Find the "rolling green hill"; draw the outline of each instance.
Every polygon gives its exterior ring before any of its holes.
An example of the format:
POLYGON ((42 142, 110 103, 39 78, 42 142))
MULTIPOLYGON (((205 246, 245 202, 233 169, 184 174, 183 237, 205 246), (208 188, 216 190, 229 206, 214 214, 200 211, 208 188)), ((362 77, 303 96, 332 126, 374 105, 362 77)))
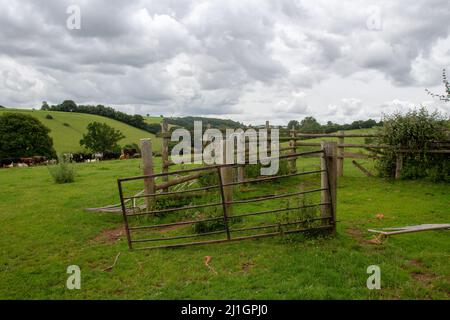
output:
POLYGON ((51 130, 50 135, 53 139, 55 148, 58 153, 67 152, 75 152, 84 150, 79 144, 83 133, 86 133, 88 124, 95 121, 105 123, 121 131, 126 137, 119 142, 120 146, 131 143, 139 143, 140 138, 151 138, 153 143, 153 151, 160 151, 161 147, 161 139, 152 134, 115 120, 100 116, 88 114, 51 111, 44 111, 38 110, 1 108, 0 113, 9 112, 16 112, 28 114, 38 119, 51 130), (51 115, 54 119, 46 119, 47 114, 51 115))

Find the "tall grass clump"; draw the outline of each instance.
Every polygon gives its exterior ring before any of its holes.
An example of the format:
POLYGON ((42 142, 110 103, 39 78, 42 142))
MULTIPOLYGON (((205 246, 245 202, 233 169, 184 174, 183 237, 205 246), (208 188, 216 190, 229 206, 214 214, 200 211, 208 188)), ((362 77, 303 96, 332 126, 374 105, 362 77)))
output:
POLYGON ((398 113, 384 116, 383 125, 381 129, 380 136, 376 141, 380 144, 386 144, 392 147, 383 151, 376 166, 379 172, 382 177, 393 178, 395 175, 396 159, 399 154, 401 149, 413 150, 407 153, 401 153, 403 160, 403 167, 401 173, 401 179, 415 179, 427 177, 434 181, 450 181, 450 161, 447 155, 443 154, 428 153, 427 150, 431 150, 433 142, 442 141, 447 140, 446 129, 446 119, 438 112, 429 113, 423 106, 422 108, 408 111, 404 114, 398 113))
POLYGON ((58 156, 58 163, 55 165, 49 167, 49 171, 55 183, 61 184, 66 183, 70 183, 74 182, 75 178, 75 172, 69 160, 62 156, 58 156))

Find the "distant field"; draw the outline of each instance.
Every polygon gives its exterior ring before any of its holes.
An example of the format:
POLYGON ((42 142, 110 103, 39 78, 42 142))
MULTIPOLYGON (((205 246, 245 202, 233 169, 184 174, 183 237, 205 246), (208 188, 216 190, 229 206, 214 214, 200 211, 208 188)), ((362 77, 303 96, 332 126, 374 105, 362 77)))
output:
POLYGON ((88 124, 95 121, 105 123, 121 131, 126 136, 118 144, 123 145, 130 143, 139 143, 140 138, 152 138, 154 151, 159 151, 161 148, 161 140, 155 137, 155 135, 120 122, 115 120, 100 116, 80 113, 71 113, 54 111, 50 111, 15 109, 0 109, 0 114, 7 112, 16 112, 28 114, 39 119, 41 122, 51 130, 50 134, 53 139, 55 148, 58 153, 67 152, 73 152, 82 151, 83 149, 79 144, 82 134, 86 132, 88 124), (52 115, 53 119, 45 119, 48 114, 52 115), (66 127, 64 123, 70 124, 66 127))
POLYGON ((145 123, 146 122, 150 124, 156 124, 154 123, 158 124, 162 122, 162 118, 158 116, 144 116, 145 123))

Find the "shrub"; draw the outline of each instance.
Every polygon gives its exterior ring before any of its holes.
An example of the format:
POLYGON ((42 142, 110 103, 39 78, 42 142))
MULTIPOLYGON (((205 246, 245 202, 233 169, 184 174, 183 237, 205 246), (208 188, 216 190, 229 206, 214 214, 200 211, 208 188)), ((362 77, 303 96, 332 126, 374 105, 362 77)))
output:
MULTIPOLYGON (((260 163, 256 164, 252 164, 244 166, 245 177, 248 178, 256 178, 261 176, 261 169, 262 165, 260 163)), ((279 168, 277 174, 278 175, 284 175, 289 174, 289 165, 287 160, 286 159, 283 159, 279 160, 279 168)))
POLYGON ((49 114, 47 114, 45 118, 51 120, 53 119, 53 116, 49 114))
POLYGON ((392 147, 386 150, 381 154, 376 166, 381 176, 391 178, 395 176, 396 159, 399 154, 400 149, 408 149, 414 151, 410 153, 402 153, 403 159, 403 166, 401 174, 401 178, 406 179, 413 179, 429 177, 435 181, 448 181, 449 173, 449 158, 441 154, 437 154, 427 153, 433 141, 441 141, 446 139, 445 131, 446 127, 444 118, 437 112, 430 113, 423 107, 417 110, 412 110, 404 114, 396 113, 384 117, 381 132, 381 136, 376 140, 380 144, 385 144, 392 147))
POLYGON ((75 172, 73 168, 70 164, 69 160, 62 156, 61 155, 58 159, 58 164, 49 167, 49 171, 55 183, 61 184, 66 183, 70 183, 74 182, 75 174, 75 172))
POLYGON ((39 120, 32 116, 24 114, 8 112, 0 115, 0 158, 7 158, 30 157, 38 155, 46 157, 50 159, 56 157, 56 153, 53 147, 53 139, 49 136, 50 130, 42 124, 39 120))
POLYGON ((64 126, 69 127, 70 127, 70 124, 66 123, 63 123, 64 126))
POLYGON ((216 172, 210 172, 202 175, 198 178, 198 183, 203 187, 215 185, 219 184, 219 180, 218 173, 216 172))

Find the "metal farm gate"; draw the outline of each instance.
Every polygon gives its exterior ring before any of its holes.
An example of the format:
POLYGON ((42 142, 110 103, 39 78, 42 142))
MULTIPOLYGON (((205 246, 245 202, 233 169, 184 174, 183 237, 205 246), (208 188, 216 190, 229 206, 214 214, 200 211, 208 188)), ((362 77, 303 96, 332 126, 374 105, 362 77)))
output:
POLYGON ((279 157, 280 161, 292 162, 301 157, 308 157, 309 161, 320 158, 321 166, 313 162, 314 169, 301 172, 289 172, 282 175, 266 176, 236 182, 233 176, 234 170, 244 165, 232 164, 209 166, 185 170, 118 179, 118 186, 127 240, 130 249, 147 249, 170 248, 235 241, 310 231, 326 230, 334 232, 336 220, 336 147, 334 142, 326 142, 321 150, 283 155, 279 157), (156 183, 157 178, 167 182, 169 176, 174 176, 185 183, 184 188, 168 191, 167 185, 156 183), (146 192, 131 196, 125 196, 129 184, 135 187, 146 185, 146 192), (307 195, 315 195, 315 201, 305 201, 307 195), (308 187, 319 180, 319 186, 308 187), (292 187, 296 190, 285 191, 286 187, 292 187), (303 179, 300 187, 296 179, 303 179), (187 180, 192 182, 186 186, 187 180), (269 181, 275 183, 265 184, 269 181), (197 183, 202 179, 202 184, 197 183))

